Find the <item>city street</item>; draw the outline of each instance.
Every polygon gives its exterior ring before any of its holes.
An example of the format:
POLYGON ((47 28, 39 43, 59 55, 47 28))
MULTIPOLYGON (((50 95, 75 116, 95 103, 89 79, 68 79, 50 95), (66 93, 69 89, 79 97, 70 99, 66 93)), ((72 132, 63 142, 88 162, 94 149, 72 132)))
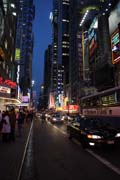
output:
POLYGON ((95 180, 103 179, 116 180, 120 179, 120 172, 119 168, 120 168, 118 152, 120 150, 114 150, 102 152, 95 152, 89 149, 85 150, 81 147, 80 143, 78 143, 74 140, 70 141, 65 131, 62 131, 63 127, 59 128, 47 122, 43 124, 40 119, 34 121, 34 123, 28 148, 23 168, 22 169, 21 180, 27 180, 25 179, 34 180, 41 179, 48 180, 46 179, 58 180, 62 180, 85 179, 91 179, 95 180), (100 155, 104 153, 104 158, 100 155), (111 164, 108 160, 112 161, 111 164), (112 153, 112 158, 111 156, 112 153))

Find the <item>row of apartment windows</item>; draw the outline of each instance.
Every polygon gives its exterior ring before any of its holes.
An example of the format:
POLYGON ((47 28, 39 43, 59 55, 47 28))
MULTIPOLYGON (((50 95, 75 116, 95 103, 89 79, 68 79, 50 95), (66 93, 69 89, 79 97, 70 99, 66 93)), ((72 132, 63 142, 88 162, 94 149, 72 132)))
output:
POLYGON ((62 41, 62 44, 68 44, 69 46, 69 42, 66 41, 62 41))

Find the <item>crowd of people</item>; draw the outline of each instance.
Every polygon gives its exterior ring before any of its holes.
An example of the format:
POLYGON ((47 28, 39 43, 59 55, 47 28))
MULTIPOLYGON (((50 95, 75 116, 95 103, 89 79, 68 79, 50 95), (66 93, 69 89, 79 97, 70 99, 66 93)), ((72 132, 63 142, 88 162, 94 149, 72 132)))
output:
POLYGON ((15 138, 16 136, 21 137, 22 135, 22 130, 25 123, 28 123, 32 121, 33 117, 33 112, 31 111, 25 111, 22 109, 20 109, 20 110, 16 112, 14 108, 12 108, 12 109, 1 112, 1 109, 0 112, 0 133, 2 136, 2 142, 6 142, 15 141, 15 138))

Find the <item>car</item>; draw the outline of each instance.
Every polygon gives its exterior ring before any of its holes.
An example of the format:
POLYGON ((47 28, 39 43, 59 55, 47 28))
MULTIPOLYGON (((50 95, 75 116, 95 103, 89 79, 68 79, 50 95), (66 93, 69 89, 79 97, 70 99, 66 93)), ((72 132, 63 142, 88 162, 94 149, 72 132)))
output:
POLYGON ((118 118, 117 120, 109 118, 104 117, 100 118, 92 117, 85 117, 77 116, 72 122, 67 125, 67 131, 69 135, 69 139, 74 138, 81 142, 81 143, 84 148, 92 146, 97 146, 99 147, 103 145, 111 145, 120 144, 120 119, 118 118))
POLYGON ((50 119, 51 123, 63 123, 64 121, 62 118, 60 113, 53 113, 50 119))

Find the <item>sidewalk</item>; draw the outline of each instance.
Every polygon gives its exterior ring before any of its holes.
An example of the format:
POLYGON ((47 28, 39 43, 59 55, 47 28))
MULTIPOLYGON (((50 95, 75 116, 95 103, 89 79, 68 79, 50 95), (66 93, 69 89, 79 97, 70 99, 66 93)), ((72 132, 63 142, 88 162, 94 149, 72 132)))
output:
POLYGON ((1 134, 0 135, 0 180, 17 180, 17 178, 21 162, 25 146, 29 131, 31 123, 27 124, 24 124, 22 135, 22 137, 17 137, 17 128, 16 131, 16 138, 15 142, 2 143, 1 134))

